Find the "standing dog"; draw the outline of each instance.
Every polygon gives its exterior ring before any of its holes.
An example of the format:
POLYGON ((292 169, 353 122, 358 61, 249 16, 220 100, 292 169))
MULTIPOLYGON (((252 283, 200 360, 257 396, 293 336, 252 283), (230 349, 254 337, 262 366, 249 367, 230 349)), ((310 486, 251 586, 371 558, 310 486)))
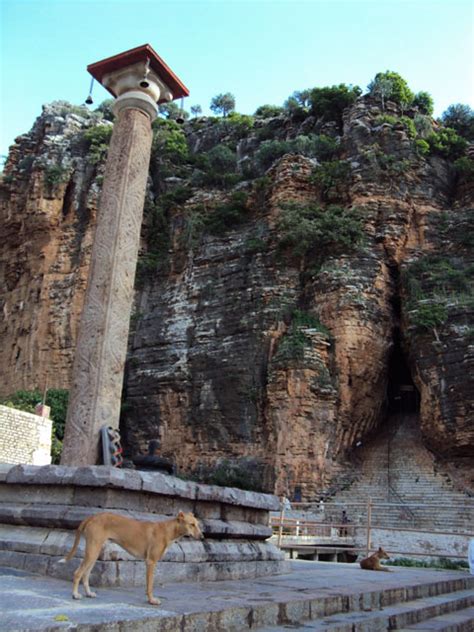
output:
POLYGON ((86 543, 84 559, 74 574, 72 595, 74 599, 82 599, 78 589, 82 578, 86 596, 93 598, 97 595, 90 590, 89 577, 93 567, 105 542, 109 539, 118 544, 135 557, 146 560, 146 593, 150 604, 159 605, 161 601, 153 596, 153 590, 154 572, 157 561, 161 559, 169 545, 176 540, 184 536, 190 536, 195 539, 203 539, 203 535, 198 521, 192 513, 179 512, 176 518, 160 522, 140 521, 112 513, 100 513, 89 517, 82 521, 77 530, 74 543, 71 552, 60 562, 65 562, 72 559, 83 533, 86 543))
POLYGON ((389 559, 389 556, 380 546, 377 552, 366 558, 365 558, 360 561, 360 567, 365 570, 384 571, 391 572, 388 568, 381 566, 380 561, 382 559, 389 559))

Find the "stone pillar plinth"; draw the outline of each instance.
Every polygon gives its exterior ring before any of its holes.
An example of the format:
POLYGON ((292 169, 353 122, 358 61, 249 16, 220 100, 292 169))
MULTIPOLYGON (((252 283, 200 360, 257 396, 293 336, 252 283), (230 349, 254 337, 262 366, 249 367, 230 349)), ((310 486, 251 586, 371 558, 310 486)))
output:
POLYGON ((99 433, 103 424, 118 427, 118 423, 133 290, 152 140, 151 116, 157 107, 146 94, 130 93, 119 98, 115 104, 116 119, 109 150, 92 253, 88 282, 76 350, 61 463, 80 465, 99 463, 99 433))

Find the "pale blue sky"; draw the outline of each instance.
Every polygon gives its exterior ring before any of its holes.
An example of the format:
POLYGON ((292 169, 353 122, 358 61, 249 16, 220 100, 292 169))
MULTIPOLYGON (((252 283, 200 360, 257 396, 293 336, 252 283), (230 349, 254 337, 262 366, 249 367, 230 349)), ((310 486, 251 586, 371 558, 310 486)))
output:
MULTIPOLYGON (((439 115, 452 103, 466 103, 474 107, 473 70, 473 0, 87 0, 0 0, 1 9, 2 133, 0 153, 4 155, 16 136, 29 130, 44 103, 62 99, 78 104, 84 101, 89 85, 88 64, 148 42, 191 90, 185 106, 200 104, 206 114, 212 97, 221 92, 231 91, 236 97, 237 111, 252 114, 258 106, 267 103, 280 105, 294 90, 343 83, 358 85, 364 89, 377 72, 388 70, 399 72, 408 82, 413 91, 427 90, 435 99, 435 115, 439 115)), ((109 95, 97 83, 94 89, 95 106, 109 95)))

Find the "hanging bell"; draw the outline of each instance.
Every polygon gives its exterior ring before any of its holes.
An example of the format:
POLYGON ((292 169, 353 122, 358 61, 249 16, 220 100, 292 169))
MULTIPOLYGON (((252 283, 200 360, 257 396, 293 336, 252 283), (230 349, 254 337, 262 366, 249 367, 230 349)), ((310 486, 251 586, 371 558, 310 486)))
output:
POLYGON ((184 115, 183 102, 183 98, 181 98, 180 112, 178 116, 176 118, 176 123, 180 124, 180 125, 184 124, 185 120, 184 115))
POLYGON ((90 85, 89 93, 85 101, 86 106, 87 105, 91 105, 93 103, 92 94, 93 87, 94 83, 94 78, 92 78, 90 85))
POLYGON ((147 89, 150 85, 150 84, 148 80, 148 75, 150 71, 150 60, 148 57, 146 61, 144 75, 142 79, 139 83, 139 87, 147 89))

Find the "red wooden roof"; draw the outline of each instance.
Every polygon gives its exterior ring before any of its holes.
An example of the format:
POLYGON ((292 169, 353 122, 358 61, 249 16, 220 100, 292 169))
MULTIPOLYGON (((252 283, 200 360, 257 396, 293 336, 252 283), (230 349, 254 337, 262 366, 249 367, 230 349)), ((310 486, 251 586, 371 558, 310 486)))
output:
MULTIPOLYGON (((189 91, 186 87, 159 56, 148 43, 130 50, 94 63, 87 66, 88 71, 100 84, 104 75, 130 65, 143 61, 149 58, 150 62, 150 68, 169 88, 173 95, 173 99, 175 99, 189 95, 189 91)), ((165 102, 165 99, 160 99, 159 103, 165 102)), ((112 94, 111 90, 107 90, 112 94)))

